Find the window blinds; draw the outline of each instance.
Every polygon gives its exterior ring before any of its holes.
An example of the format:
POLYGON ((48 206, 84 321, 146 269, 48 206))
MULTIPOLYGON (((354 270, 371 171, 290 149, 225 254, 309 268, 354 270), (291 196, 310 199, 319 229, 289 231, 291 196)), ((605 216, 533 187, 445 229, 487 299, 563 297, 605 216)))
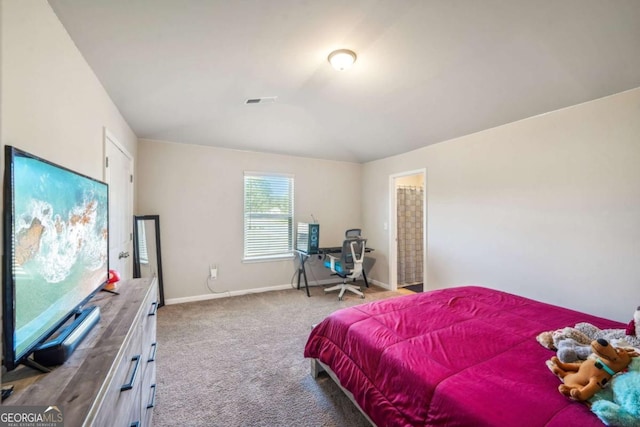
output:
POLYGON ((292 254, 293 248, 293 217, 294 195, 294 180, 292 175, 274 174, 255 172, 245 172, 244 177, 244 259, 255 259, 288 256, 292 254))

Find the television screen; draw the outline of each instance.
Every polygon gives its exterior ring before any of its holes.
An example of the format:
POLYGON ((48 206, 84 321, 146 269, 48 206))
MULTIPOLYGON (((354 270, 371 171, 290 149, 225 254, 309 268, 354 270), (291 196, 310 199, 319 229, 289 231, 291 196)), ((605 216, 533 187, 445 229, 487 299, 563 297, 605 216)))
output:
POLYGON ((4 342, 4 365, 11 370, 67 320, 96 292, 105 284, 108 278, 108 188, 106 184, 44 160, 7 145, 5 153, 4 212, 4 268, 3 281, 4 299, 3 314, 4 342))

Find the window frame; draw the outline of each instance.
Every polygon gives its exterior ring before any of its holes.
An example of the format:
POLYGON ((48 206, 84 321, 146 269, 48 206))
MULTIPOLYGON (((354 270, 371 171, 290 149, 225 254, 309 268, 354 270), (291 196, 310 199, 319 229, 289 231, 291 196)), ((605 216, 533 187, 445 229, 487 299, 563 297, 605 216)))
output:
MULTIPOLYGON (((243 178, 243 251, 242 262, 260 262, 290 259, 294 256, 294 241, 295 237, 294 214, 294 207, 295 199, 294 195, 295 183, 295 178, 293 174, 269 172, 244 171, 243 178), (265 178, 277 180, 286 178, 287 182, 282 188, 287 190, 288 195, 289 211, 275 215, 284 217, 288 221, 286 249, 276 252, 264 252, 260 253, 256 248, 249 247, 250 240, 248 223, 252 217, 258 217, 258 219, 264 219, 265 215, 270 215, 266 212, 251 212, 248 208, 248 192, 250 189, 248 185, 248 179, 253 178, 265 178)), ((258 243, 261 239, 257 238, 254 243, 258 243)))

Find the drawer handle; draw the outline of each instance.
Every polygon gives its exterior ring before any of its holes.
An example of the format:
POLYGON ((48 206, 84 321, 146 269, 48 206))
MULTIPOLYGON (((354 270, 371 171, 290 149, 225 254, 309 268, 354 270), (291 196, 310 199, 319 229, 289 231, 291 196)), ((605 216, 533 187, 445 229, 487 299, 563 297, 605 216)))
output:
POLYGON ((155 302, 151 303, 151 307, 152 306, 151 310, 148 314, 148 316, 152 316, 156 315, 156 314, 158 307, 158 302, 155 302))
POLYGON ((121 391, 132 390, 133 386, 137 373, 140 363, 141 355, 135 355, 130 361, 135 362, 135 366, 131 375, 129 382, 121 386, 121 391))
POLYGON ((156 390, 156 384, 153 384, 149 387, 152 389, 151 398, 150 402, 149 403, 146 407, 147 409, 154 408, 155 404, 156 390))
POLYGON ((151 343, 152 351, 148 360, 146 361, 149 362, 154 362, 155 360, 157 348, 157 342, 151 343))

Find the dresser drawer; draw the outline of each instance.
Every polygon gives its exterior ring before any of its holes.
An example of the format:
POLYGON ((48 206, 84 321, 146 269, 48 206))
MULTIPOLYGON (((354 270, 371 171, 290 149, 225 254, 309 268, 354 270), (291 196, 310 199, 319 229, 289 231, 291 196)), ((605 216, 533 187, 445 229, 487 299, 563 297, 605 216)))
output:
POLYGON ((109 384, 100 408, 97 414, 93 425, 100 427, 105 426, 114 427, 119 426, 128 427, 133 423, 140 420, 140 384, 142 380, 142 370, 145 362, 140 346, 141 329, 137 328, 133 332, 129 344, 118 360, 114 374, 109 384))
POLYGON ((142 330, 142 341, 145 348, 156 342, 156 332, 157 324, 156 317, 157 319, 158 302, 157 295, 153 292, 151 292, 150 297, 144 304, 145 310, 141 313, 140 323, 142 330))
POLYGON ((153 408, 155 407, 157 386, 156 385, 156 371, 154 365, 153 369, 147 369, 142 386, 141 419, 142 421, 141 426, 146 427, 150 427, 152 424, 153 408))

